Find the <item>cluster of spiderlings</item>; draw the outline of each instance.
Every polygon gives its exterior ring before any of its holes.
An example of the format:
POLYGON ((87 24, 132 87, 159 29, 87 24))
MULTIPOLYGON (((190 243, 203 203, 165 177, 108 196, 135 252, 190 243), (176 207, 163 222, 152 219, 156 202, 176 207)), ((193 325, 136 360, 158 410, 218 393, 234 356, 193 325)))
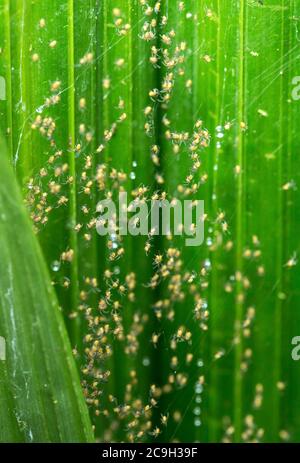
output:
MULTIPOLYGON (((264 388, 262 384, 258 383, 255 387, 255 392, 253 401, 252 406, 252 411, 244 417, 243 422, 243 428, 241 436, 242 441, 246 443, 258 443, 263 442, 265 432, 264 428, 257 426, 255 418, 255 413, 263 406, 263 402, 264 388)), ((230 420, 227 416, 224 420, 224 426, 225 432, 221 442, 228 443, 233 442, 234 435, 235 429, 230 420)), ((285 430, 280 430, 279 435, 280 439, 288 441, 290 437, 288 432, 285 430)), ((283 382, 279 381, 277 385, 278 390, 282 392, 285 388, 285 384, 283 382)), ((249 314, 250 318, 253 318, 252 309, 249 314)))
MULTIPOLYGON (((37 181, 33 178, 29 179, 27 186, 27 191, 25 202, 30 209, 31 217, 34 223, 37 232, 48 222, 50 213, 56 209, 67 205, 68 201, 68 193, 69 185, 73 183, 73 179, 69 174, 69 166, 67 156, 60 150, 53 150, 53 154, 49 156, 44 166, 39 171, 39 179, 42 181, 37 181)), ((40 125, 40 132, 44 135, 45 124, 50 131, 50 126, 55 125, 53 121, 49 122, 49 118, 42 119, 39 115, 34 124, 34 129, 40 125)))
POLYGON ((116 31, 117 35, 123 36, 127 35, 131 28, 131 24, 127 22, 126 21, 122 11, 120 8, 113 8, 112 12, 113 14, 114 20, 114 24, 116 31))
MULTIPOLYGON (((101 282, 95 275, 85 275, 79 280, 78 303, 68 314, 70 320, 79 318, 85 327, 83 353, 74 348, 74 353, 81 366, 83 392, 95 424, 99 418, 106 420, 104 440, 113 441, 122 430, 130 443, 158 437, 171 421, 178 424, 183 419, 179 404, 162 411, 157 418, 156 410, 163 396, 185 388, 191 383, 194 389, 193 405, 194 427, 203 425, 201 417, 204 386, 210 388, 202 371, 194 378, 195 365, 202 369, 203 363, 195 352, 196 334, 209 331, 210 313, 208 291, 211 281, 214 252, 222 250, 225 256, 235 251, 226 211, 219 210, 211 217, 204 215, 203 219, 208 225, 208 237, 205 243, 207 258, 197 263, 197 270, 187 270, 184 255, 176 238, 171 233, 166 237, 164 250, 155 249, 155 230, 151 230, 145 242, 144 250, 152 268, 150 280, 142 282, 149 295, 149 312, 141 312, 137 295, 137 276, 133 268, 120 269, 127 258, 126 240, 118 232, 119 224, 113 219, 110 236, 103 241, 105 266, 101 282), (151 338, 146 340, 153 349, 164 346, 169 367, 160 385, 151 384, 146 399, 136 367, 136 363, 147 329, 151 338), (120 346, 125 355, 134 366, 124 373, 127 381, 123 391, 112 393, 110 382, 114 373, 113 358, 116 345, 120 346), (187 322, 176 322, 176 311, 180 304, 185 304, 189 311, 187 322), (130 305, 133 315, 129 321, 124 321, 126 309, 130 305), (151 326, 154 318, 156 327, 151 326)), ((150 65, 161 71, 161 86, 149 89, 149 103, 143 110, 145 121, 143 129, 147 137, 152 138, 149 154, 155 169, 155 185, 139 185, 129 192, 137 207, 154 200, 174 202, 179 199, 195 198, 200 189, 208 180, 208 174, 203 167, 202 157, 210 144, 211 136, 201 119, 196 120, 188 132, 176 129, 168 112, 176 87, 177 79, 185 78, 185 92, 192 92, 193 81, 186 73, 185 65, 188 54, 188 47, 186 41, 177 41, 175 29, 168 26, 168 18, 161 14, 161 2, 152 2, 152 6, 145 0, 140 1, 145 18, 139 37, 148 44, 150 65), (170 146, 175 159, 185 156, 189 162, 188 172, 170 195, 167 190, 162 163, 163 149, 155 135, 156 113, 163 130, 163 142, 170 146)), ((95 198, 116 199, 118 194, 126 191, 130 173, 115 167, 113 161, 105 157, 111 142, 118 134, 118 129, 127 119, 126 99, 120 96, 115 120, 105 127, 99 139, 95 139, 94 128, 80 122, 74 143, 70 141, 67 150, 57 146, 55 139, 58 124, 49 111, 61 103, 62 81, 56 80, 51 84, 49 94, 31 122, 31 128, 49 142, 50 152, 37 176, 29 180, 26 201, 37 233, 48 223, 51 212, 68 205, 70 198, 70 188, 76 184, 81 206, 80 222, 70 224, 78 241, 86 250, 98 238, 96 234, 95 198), (70 172, 69 155, 76 160, 76 180, 70 172)), ((238 268, 231 274, 225 276, 224 295, 235 294, 236 302, 245 306, 243 318, 235 333, 232 346, 243 345, 239 367, 244 375, 250 369, 252 356, 251 339, 256 310, 251 301, 251 287, 257 283, 249 278, 254 266, 258 278, 265 275, 259 239, 253 235, 251 244, 243 250, 243 269, 238 268)), ((65 263, 72 265, 77 258, 77 250, 70 247, 61 250, 58 245, 57 258, 52 264, 53 282, 68 290, 72 285, 65 263)), ((130 35, 132 28, 121 8, 112 8, 113 26, 118 39, 130 35)), ((254 442, 263 440, 263 429, 256 427, 253 415, 246 415, 242 440, 254 442)), ((109 100, 114 76, 103 76, 102 82, 103 100, 109 100)), ((257 384, 252 409, 257 411, 263 404, 263 384, 257 384)), ((88 50, 79 60, 78 66, 91 67, 98 57, 88 50)), ((235 430, 229 419, 224 419, 224 442, 232 442, 235 430)), ((81 93, 78 97, 77 108, 83 118, 88 106, 88 99, 81 93)), ((228 349, 224 346, 211 353, 211 361, 221 361, 228 349)), ((117 71, 124 67, 125 59, 121 55, 114 61, 117 71)), ((297 260, 294 254, 285 265, 293 268, 297 260)), ((210 20, 216 19, 214 13, 207 8, 206 15, 210 20)), ((214 58, 206 54, 201 57, 209 65, 214 58)), ((178 10, 184 14, 185 2, 178 2, 178 10)), ((281 439, 288 440, 288 431, 281 431, 281 439)), ((279 391, 284 392, 284 382, 276 384, 279 391)), ((234 175, 241 175, 241 167, 236 165, 234 175)), ((283 185, 283 191, 292 188, 293 183, 283 185)), ((38 62, 39 56, 33 53, 32 62, 38 62)), ((229 131, 232 122, 226 122, 224 129, 229 131)), ((247 129, 246 122, 239 122, 243 131, 247 129)), ((221 128, 217 126, 217 138, 221 139, 221 128)), ((40 28, 45 27, 45 19, 40 19, 40 28)), ((49 47, 57 47, 54 40, 49 47)))
MULTIPOLYGON (((157 434, 157 428, 153 424, 151 419, 152 413, 152 408, 156 406, 159 393, 153 384, 149 392, 149 402, 145 404, 139 397, 139 380, 135 370, 130 370, 126 373, 128 377, 123 401, 111 394, 105 387, 109 381, 111 374, 109 367, 109 360, 113 353, 113 347, 116 340, 123 343, 125 354, 129 357, 136 355, 139 348, 139 338, 149 317, 135 312, 132 323, 127 332, 125 332, 122 315, 122 307, 126 300, 131 303, 135 302, 136 275, 132 272, 127 274, 123 283, 111 270, 107 269, 104 273, 105 288, 98 289, 99 299, 97 308, 93 309, 87 304, 87 292, 82 295, 83 300, 80 309, 85 315, 88 325, 88 334, 84 337, 86 363, 82 368, 83 379, 82 383, 85 396, 88 404, 93 410, 96 417, 102 416, 107 418, 115 416, 115 419, 111 419, 105 432, 104 439, 110 441, 119 427, 125 431, 128 442, 138 441, 152 434, 157 434)), ((86 283, 97 288, 99 283, 95 280, 91 281, 87 280, 86 283)))

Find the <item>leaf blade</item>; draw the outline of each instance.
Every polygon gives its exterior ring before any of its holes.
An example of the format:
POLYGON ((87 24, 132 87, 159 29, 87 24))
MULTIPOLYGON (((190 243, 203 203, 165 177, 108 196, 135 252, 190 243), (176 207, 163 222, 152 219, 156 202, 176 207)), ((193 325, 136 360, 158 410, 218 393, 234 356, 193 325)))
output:
POLYGON ((21 198, 4 152, 4 143, 0 142, 1 157, 0 162, 1 185, 0 190, 0 258, 0 334, 6 340, 7 356, 5 361, 1 361, 2 379, 0 383, 1 396, 8 397, 10 402, 5 409, 5 426, 0 424, 0 441, 5 442, 18 441, 33 442, 84 442, 93 440, 92 432, 77 373, 64 325, 42 256, 41 251, 31 230, 26 212, 21 204, 21 198))

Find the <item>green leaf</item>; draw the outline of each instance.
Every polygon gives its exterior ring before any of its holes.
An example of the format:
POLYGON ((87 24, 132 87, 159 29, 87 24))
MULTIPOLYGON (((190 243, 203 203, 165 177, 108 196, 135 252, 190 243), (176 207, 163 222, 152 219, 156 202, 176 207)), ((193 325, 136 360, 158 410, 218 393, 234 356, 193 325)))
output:
POLYGON ((93 440, 92 430, 65 327, 40 249, 32 230, 6 154, 3 142, 0 140, 0 330, 1 342, 0 365, 0 391, 1 399, 0 422, 0 442, 89 442, 93 440))
POLYGON ((162 441, 261 441, 300 440, 300 384, 299 365, 291 360, 291 339, 300 333, 299 270, 297 266, 300 192, 299 154, 299 102, 292 100, 293 80, 299 73, 299 0, 161 0, 44 0, 18 1, 0 0, 0 74, 6 81, 6 101, 0 101, 0 125, 33 218, 68 329, 72 345, 78 349, 85 390, 98 437, 109 440, 150 439, 156 426, 160 428, 162 441), (98 201, 124 187, 130 198, 136 188, 147 187, 146 201, 155 193, 165 192, 171 197, 204 199, 206 217, 205 242, 200 248, 187 248, 180 238, 153 238, 145 253, 145 237, 125 237, 120 245, 98 235, 92 225, 98 201), (159 269, 153 257, 171 247, 180 249, 182 266, 175 279, 192 272, 193 284, 182 287, 182 299, 173 300, 174 285, 168 276, 152 290, 148 282, 159 269), (211 137, 209 146, 199 149, 200 164, 190 182, 191 162, 189 147, 196 120, 202 120, 211 137), (138 424, 131 429, 135 407, 148 408, 149 399, 154 399, 138 424), (188 342, 173 343, 182 327, 193 334, 188 342), (108 175, 102 188, 98 186, 97 170, 100 164, 108 175), (125 278, 131 271, 136 273, 136 287, 129 291, 125 278), (94 368, 87 368, 99 342, 102 346, 94 368), (115 247, 123 246, 125 257, 110 260, 115 247), (49 135, 42 125, 52 118, 56 130, 49 135), (176 142, 171 136, 186 133, 189 141, 176 142), (198 188, 185 196, 184 187, 198 183, 198 188), (153 162, 152 145, 158 145, 158 162, 153 162), (74 259, 64 260, 62 254, 72 248, 74 259), (127 179, 119 184, 111 169, 127 179), (59 193, 51 191, 50 181, 58 183, 59 193), (108 306, 99 312, 99 302, 105 299, 108 306), (154 383, 157 387, 154 398, 148 388, 154 383), (169 417, 167 426, 163 426, 161 415, 169 417), (176 380, 187 377, 184 388, 176 380), (52 97, 59 98, 53 105, 46 102, 52 97), (106 269, 113 272, 111 278, 104 277, 106 269), (202 308, 195 314, 196 298, 202 308), (154 345, 152 334, 159 336, 154 345), (154 89, 162 90, 155 98, 154 89), (66 164, 67 170, 57 174, 66 164))

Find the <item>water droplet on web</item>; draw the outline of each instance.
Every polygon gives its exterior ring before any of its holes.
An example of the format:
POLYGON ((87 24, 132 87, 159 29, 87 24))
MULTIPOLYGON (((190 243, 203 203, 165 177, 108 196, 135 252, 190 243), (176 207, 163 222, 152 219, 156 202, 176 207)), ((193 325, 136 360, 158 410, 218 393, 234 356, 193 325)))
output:
POLYGON ((198 418, 197 417, 194 421, 195 428, 196 427, 200 427, 201 425, 201 420, 198 418))
POLYGON ((216 131, 218 132, 222 132, 223 129, 221 125, 220 125, 216 127, 216 131))
POLYGON ((201 410, 200 407, 195 407, 195 409, 193 411, 194 415, 199 416, 201 414, 201 410))
POLYGON ((210 259, 206 259, 204 263, 205 268, 207 269, 211 268, 211 263, 210 259))
POLYGON ((198 359, 197 364, 198 367, 203 367, 204 364, 202 360, 200 359, 198 359))
POLYGON ((197 383, 195 387, 195 390, 196 394, 201 394, 203 390, 203 386, 201 384, 197 383))
POLYGON ((217 138, 220 139, 222 139, 224 137, 224 133, 221 132, 217 134, 217 138))
POLYGON ((36 113, 41 114, 43 112, 44 108, 43 104, 42 106, 41 106, 36 109, 36 113))
POLYGON ((52 262, 51 267, 52 271, 57 272, 59 271, 61 265, 60 261, 56 260, 52 262))
POLYGON ((118 267, 114 267, 113 271, 115 275, 121 274, 120 273, 120 268, 118 267))
POLYGON ((112 242, 112 249, 117 249, 118 247, 117 235, 115 233, 111 233, 113 234, 110 234, 110 239, 112 242))
POLYGON ((134 180, 135 178, 136 180, 136 174, 133 172, 131 172, 130 175, 130 179, 134 180))
POLYGON ((196 400, 195 398, 196 403, 201 403, 202 401, 202 400, 201 396, 196 396, 196 400))
POLYGON ((133 161, 132 164, 133 167, 137 167, 137 162, 135 161, 133 161))
POLYGON ((150 364, 150 359, 148 357, 144 357, 146 358, 143 358, 142 362, 143 366, 149 366, 150 364))

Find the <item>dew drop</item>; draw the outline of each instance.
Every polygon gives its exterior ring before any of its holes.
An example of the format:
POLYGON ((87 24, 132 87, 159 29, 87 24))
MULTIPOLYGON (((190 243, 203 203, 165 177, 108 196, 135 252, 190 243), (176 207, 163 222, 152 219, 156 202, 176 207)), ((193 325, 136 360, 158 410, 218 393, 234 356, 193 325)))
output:
POLYGON ((148 357, 144 357, 142 361, 143 366, 149 366, 150 364, 150 359, 148 357))
POLYGON ((195 407, 193 411, 194 415, 199 416, 201 413, 201 408, 199 407, 195 407))
POLYGON ((36 109, 36 113, 41 114, 43 112, 44 108, 43 104, 42 106, 41 106, 36 109))
POLYGON ((211 268, 211 263, 210 259, 206 259, 204 263, 205 268, 207 269, 211 268))
POLYGON ((52 271, 57 272, 59 271, 61 265, 60 261, 56 260, 52 262, 51 267, 52 271))
POLYGON ((195 428, 196 427, 200 427, 201 425, 201 420, 198 418, 197 417, 194 421, 195 428))
POLYGON ((203 392, 203 388, 202 384, 197 383, 195 387, 195 390, 196 394, 201 394, 203 392))

